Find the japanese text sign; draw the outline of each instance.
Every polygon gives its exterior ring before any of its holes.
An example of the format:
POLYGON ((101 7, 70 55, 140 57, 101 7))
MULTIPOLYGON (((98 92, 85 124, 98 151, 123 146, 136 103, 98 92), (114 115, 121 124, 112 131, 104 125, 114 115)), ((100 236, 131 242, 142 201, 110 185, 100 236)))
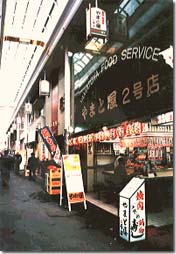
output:
POLYGON ((134 177, 125 187, 121 192, 120 195, 120 209, 119 213, 120 221, 119 227, 120 237, 127 241, 132 242, 143 240, 145 239, 146 235, 146 227, 145 194, 145 187, 144 180, 142 179, 136 178, 134 177))
POLYGON ((101 9, 96 7, 93 7, 86 10, 86 25, 87 29, 86 31, 87 37, 90 36, 94 35, 97 36, 106 37, 107 35, 107 28, 106 17, 106 13, 105 11, 101 9))
POLYGON ((71 203, 84 202, 85 198, 84 189, 83 185, 81 168, 80 163, 80 159, 78 154, 70 154, 68 155, 63 155, 63 161, 65 176, 67 192, 68 202, 71 203))
POLYGON ((50 130, 48 126, 46 126, 38 130, 39 133, 44 143, 48 149, 48 150, 50 153, 53 159, 58 163, 60 158, 60 150, 58 146, 57 142, 50 130))
MULTIPOLYGON (((82 126, 84 129, 96 126, 96 128, 106 125, 111 125, 119 123, 149 114, 150 114, 156 111, 161 111, 166 108, 173 108, 173 86, 172 77, 173 73, 171 68, 159 60, 160 57, 158 53, 159 49, 152 48, 156 58, 148 60, 140 57, 132 58, 123 58, 124 50, 122 55, 115 54, 106 59, 89 77, 82 88, 75 92, 75 122, 76 126, 82 126), (164 67, 165 72, 162 71, 164 67)), ((139 47, 140 51, 146 47, 143 48, 139 47)))

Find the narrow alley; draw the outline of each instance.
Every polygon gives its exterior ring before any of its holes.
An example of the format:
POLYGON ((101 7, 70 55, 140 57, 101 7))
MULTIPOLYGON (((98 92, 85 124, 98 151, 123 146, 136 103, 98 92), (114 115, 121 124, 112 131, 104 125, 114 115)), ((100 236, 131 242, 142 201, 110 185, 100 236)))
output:
POLYGON ((159 239, 159 235, 156 239, 155 232, 152 236, 153 242, 149 240, 151 239, 133 244, 129 244, 118 238, 117 232, 113 232, 113 227, 117 228, 117 218, 101 212, 89 204, 86 211, 80 203, 74 206, 70 213, 65 205, 60 207, 56 196, 50 196, 42 190, 40 181, 38 179, 37 182, 30 181, 24 176, 17 176, 11 171, 10 186, 8 189, 4 188, 0 184, 0 251, 24 252, 28 251, 33 252, 41 252, 45 251, 56 252, 95 252, 99 251, 106 252, 137 251, 158 250, 172 250, 172 240, 169 236, 173 233, 168 231, 164 238, 160 237, 163 240, 158 242, 157 246, 154 241, 155 240, 159 239), (159 245, 162 241, 168 242, 164 244, 159 245))

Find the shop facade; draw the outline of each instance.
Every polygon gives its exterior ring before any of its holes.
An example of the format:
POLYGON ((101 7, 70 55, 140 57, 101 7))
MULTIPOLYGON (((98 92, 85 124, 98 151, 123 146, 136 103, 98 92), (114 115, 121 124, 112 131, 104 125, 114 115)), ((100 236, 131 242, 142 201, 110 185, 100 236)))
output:
MULTIPOLYGON (((129 1, 125 4, 114 4, 107 6, 100 3, 99 7, 105 10, 109 21, 108 41, 105 46, 106 50, 99 51, 98 55, 93 52, 86 53, 85 44, 85 15, 81 15, 89 5, 83 0, 83 6, 77 11, 75 19, 65 33, 45 67, 50 87, 49 95, 39 96, 38 89, 39 80, 43 78, 43 71, 35 82, 35 89, 31 89, 29 98, 33 109, 27 117, 28 121, 27 126, 28 134, 32 133, 29 141, 26 135, 21 135, 21 142, 25 145, 29 143, 37 145, 32 147, 41 161, 43 156, 51 158, 39 136, 35 134, 38 128, 48 125, 63 151, 63 154, 69 147, 68 152, 80 154, 84 187, 87 192, 95 192, 98 185, 103 185, 109 176, 108 171, 113 172, 113 165, 115 157, 121 152, 127 156, 127 169, 129 174, 137 170, 142 173, 144 155, 148 154, 157 172, 170 168, 173 175, 173 65, 173 61, 170 59, 171 65, 165 58, 165 52, 173 47, 173 1, 141 1, 129 1), (135 150, 138 158, 134 163, 131 159, 135 150), (66 144, 66 137, 68 133, 68 148, 66 144), (82 55, 79 60, 76 55, 82 55), (80 68, 76 71, 76 65, 80 68), (70 132, 71 126, 74 131, 70 132)), ((172 57, 167 54, 168 58, 172 57)))
POLYGON ((69 138, 69 146, 70 152, 79 153, 82 160, 82 166, 84 185, 87 192, 97 192, 97 186, 104 186, 105 182, 113 170, 113 164, 116 156, 120 153, 126 154, 127 162, 127 170, 129 174, 136 171, 143 175, 144 158, 147 154, 152 163, 155 170, 158 175, 173 176, 173 63, 167 64, 163 54, 164 50, 169 49, 173 44, 173 23, 172 2, 170 6, 162 12, 163 15, 170 14, 170 20, 164 22, 159 25, 151 24, 147 31, 146 36, 144 33, 145 29, 131 40, 127 41, 122 48, 115 53, 107 57, 97 66, 91 72, 92 66, 86 70, 88 74, 85 82, 79 83, 75 78, 74 111, 74 125, 75 133, 71 134, 69 138), (135 151, 136 155, 136 160, 131 160, 135 151))

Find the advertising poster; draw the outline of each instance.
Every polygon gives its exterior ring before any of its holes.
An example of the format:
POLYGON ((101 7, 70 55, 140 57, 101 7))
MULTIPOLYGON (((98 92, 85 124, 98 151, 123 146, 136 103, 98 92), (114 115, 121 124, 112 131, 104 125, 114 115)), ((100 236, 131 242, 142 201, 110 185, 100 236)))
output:
MULTIPOLYGON (((54 178, 50 181, 50 184, 47 179, 46 183, 49 184, 50 188, 50 193, 60 194, 60 205, 62 205, 62 162, 61 153, 58 145, 56 140, 48 126, 44 126, 44 127, 38 130, 39 133, 43 141, 51 155, 53 159, 58 165, 59 168, 57 174, 58 174, 60 179, 59 183, 57 183, 57 189, 58 187, 60 190, 59 192, 58 190, 54 192, 54 190, 53 190, 56 186, 54 186, 54 178)), ((48 175, 45 176, 48 178, 48 175)), ((52 178, 51 175, 50 178, 52 178)), ((57 175, 56 178, 58 177, 57 175)))
POLYGON ((65 176, 66 185, 68 202, 69 206, 69 210, 71 210, 71 208, 70 204, 82 202, 84 202, 84 206, 86 210, 86 202, 84 188, 83 184, 81 168, 79 155, 77 154, 69 154, 67 155, 63 155, 63 161, 65 176))
POLYGON ((44 143, 48 149, 48 150, 50 153, 52 157, 55 161, 55 162, 61 166, 62 165, 61 160, 61 156, 59 147, 56 140, 48 126, 44 126, 44 127, 38 130, 39 133, 44 143))

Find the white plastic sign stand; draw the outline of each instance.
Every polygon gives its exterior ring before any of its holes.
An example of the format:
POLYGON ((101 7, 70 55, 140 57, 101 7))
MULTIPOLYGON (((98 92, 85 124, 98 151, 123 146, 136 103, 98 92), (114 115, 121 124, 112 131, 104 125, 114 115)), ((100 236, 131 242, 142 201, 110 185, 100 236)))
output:
POLYGON ((119 225, 119 233, 120 237, 129 242, 133 242, 143 240, 145 240, 146 236, 146 222, 145 201, 145 181, 146 180, 135 177, 131 179, 131 180, 123 189, 119 194, 120 195, 119 204, 119 218, 120 216, 119 225))
POLYGON ((80 158, 78 154, 68 154, 62 156, 63 160, 63 165, 65 176, 65 180, 66 186, 67 196, 69 211, 71 211, 71 204, 83 202, 84 204, 84 208, 87 209, 86 201, 83 183, 82 176, 80 161, 80 158))

